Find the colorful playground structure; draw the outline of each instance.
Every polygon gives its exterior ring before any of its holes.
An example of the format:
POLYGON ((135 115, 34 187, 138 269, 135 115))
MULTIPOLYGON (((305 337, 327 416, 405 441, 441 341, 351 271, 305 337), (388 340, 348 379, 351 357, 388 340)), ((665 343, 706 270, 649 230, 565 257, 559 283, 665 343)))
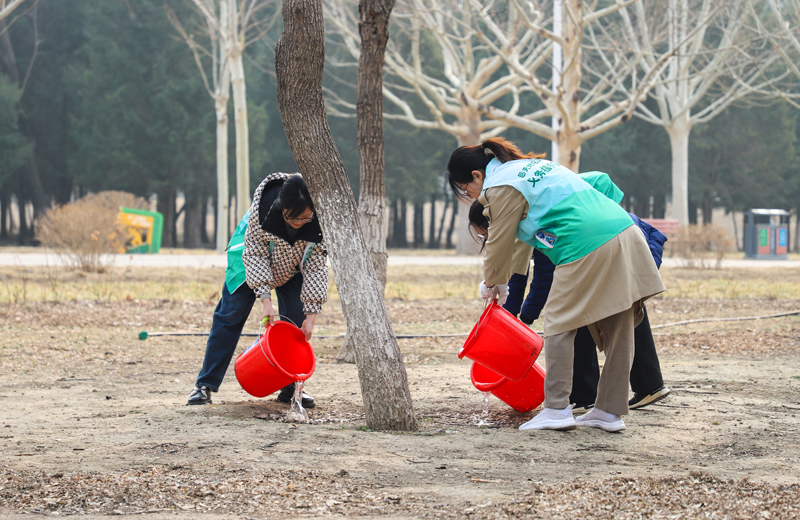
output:
POLYGON ((120 229, 112 239, 116 252, 121 254, 128 253, 158 253, 160 249, 163 229, 163 217, 162 213, 137 209, 121 207, 117 219, 120 229))

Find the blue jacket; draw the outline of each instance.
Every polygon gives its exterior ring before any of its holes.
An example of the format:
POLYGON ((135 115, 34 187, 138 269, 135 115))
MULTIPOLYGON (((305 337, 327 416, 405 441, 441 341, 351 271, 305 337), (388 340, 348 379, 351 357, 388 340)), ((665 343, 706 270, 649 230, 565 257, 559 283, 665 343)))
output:
MULTIPOLYGON (((534 264, 533 274, 528 295, 523 304, 523 297, 528 275, 514 274, 509 281, 509 293, 506 303, 502 306, 513 315, 519 314, 520 320, 529 325, 538 318, 546 302, 552 283, 555 266, 546 255, 535 249, 533 256, 534 264)), ((663 246, 667 240, 666 236, 657 229, 634 214, 629 213, 631 218, 644 234, 656 265, 659 269, 662 262, 663 246)))

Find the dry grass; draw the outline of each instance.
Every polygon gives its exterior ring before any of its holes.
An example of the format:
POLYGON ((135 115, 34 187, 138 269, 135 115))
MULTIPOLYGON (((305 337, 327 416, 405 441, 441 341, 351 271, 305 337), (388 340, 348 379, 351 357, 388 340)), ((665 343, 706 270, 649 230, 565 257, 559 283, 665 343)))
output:
MULTIPOLYGON (((108 268, 101 272, 86 272, 55 267, 28 267, 9 266, 0 268, 0 303, 25 303, 41 301, 80 300, 118 301, 133 300, 216 301, 219 297, 224 274, 222 269, 186 269, 170 268, 150 269, 134 267, 108 268)), ((790 269, 775 269, 769 270, 747 269, 698 270, 687 268, 663 268, 662 275, 668 290, 661 298, 741 299, 746 298, 777 299, 794 299, 800 292, 800 273, 790 269)), ((480 266, 389 266, 386 299, 412 302, 420 300, 443 299, 477 299, 477 287, 482 277, 480 266)), ((332 279, 329 292, 331 299, 338 299, 338 291, 332 279)))

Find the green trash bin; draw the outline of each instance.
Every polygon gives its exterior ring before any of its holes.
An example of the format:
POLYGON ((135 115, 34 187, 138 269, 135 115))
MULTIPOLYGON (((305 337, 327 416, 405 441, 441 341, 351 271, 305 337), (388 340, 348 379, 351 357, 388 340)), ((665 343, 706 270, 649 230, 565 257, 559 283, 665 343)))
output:
POLYGON ((119 247, 121 253, 156 253, 160 251, 163 229, 163 215, 157 212, 121 207, 118 216, 118 221, 125 233, 125 243, 119 247))

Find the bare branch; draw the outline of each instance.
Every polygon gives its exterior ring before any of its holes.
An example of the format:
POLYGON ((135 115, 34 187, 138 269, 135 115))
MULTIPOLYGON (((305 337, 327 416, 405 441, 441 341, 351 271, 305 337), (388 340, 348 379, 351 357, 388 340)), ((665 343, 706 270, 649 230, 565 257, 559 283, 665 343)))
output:
POLYGON ((0 21, 11 15, 11 13, 26 0, 0 0, 0 21))

